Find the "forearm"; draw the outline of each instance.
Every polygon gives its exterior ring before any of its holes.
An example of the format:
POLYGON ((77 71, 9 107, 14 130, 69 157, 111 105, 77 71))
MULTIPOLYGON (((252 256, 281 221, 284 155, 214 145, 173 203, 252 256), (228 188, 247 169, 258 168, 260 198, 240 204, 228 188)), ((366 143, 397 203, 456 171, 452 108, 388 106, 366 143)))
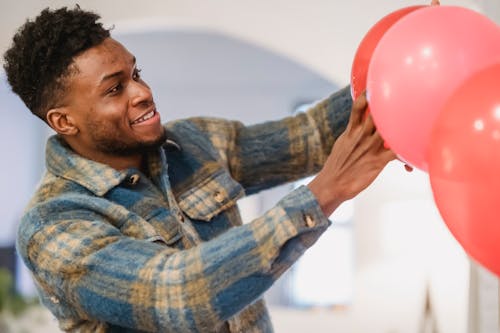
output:
POLYGON ((279 121, 260 124, 241 129, 238 133, 236 146, 238 150, 233 155, 238 157, 230 160, 237 161, 233 168, 235 172, 235 178, 246 188, 248 193, 254 193, 272 186, 299 179, 316 173, 320 170, 328 156, 332 146, 336 140, 345 129, 351 112, 352 100, 348 86, 311 107, 307 112, 279 121))
POLYGON ((166 125, 169 135, 187 149, 194 147, 212 156, 231 173, 232 177, 244 187, 247 195, 285 183, 309 176, 319 171, 326 159, 334 142, 345 129, 351 110, 352 102, 349 86, 333 94, 310 108, 307 112, 278 121, 271 121, 246 127, 241 122, 212 118, 193 118, 172 122, 166 125))
POLYGON ((350 90, 350 86, 346 86, 322 100, 313 107, 307 111, 314 120, 319 132, 321 145, 323 152, 324 160, 330 153, 332 147, 338 138, 345 130, 348 124, 353 104, 353 102, 350 90))
POLYGON ((150 331, 204 332, 210 331, 261 296, 270 286, 317 238, 325 230, 329 223, 320 210, 314 198, 305 186, 286 197, 275 207, 253 222, 230 230, 217 238, 187 250, 179 250, 157 244, 121 236, 118 230, 104 223, 77 221, 65 221, 37 233, 30 241, 29 256, 36 277, 52 285, 51 290, 55 297, 68 302, 68 306, 87 317, 114 324, 150 331), (69 240, 70 247, 61 248, 63 240, 69 240))

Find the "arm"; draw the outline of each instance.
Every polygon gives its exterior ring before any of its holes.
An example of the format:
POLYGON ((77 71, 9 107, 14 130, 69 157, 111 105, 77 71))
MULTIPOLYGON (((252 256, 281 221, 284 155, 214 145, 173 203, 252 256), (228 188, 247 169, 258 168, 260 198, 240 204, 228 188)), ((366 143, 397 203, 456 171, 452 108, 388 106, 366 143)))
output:
POLYGON ((320 172, 308 186, 318 201, 326 216, 330 215, 342 202, 350 199, 363 190, 372 182, 389 161, 396 158, 394 153, 384 148, 383 141, 376 129, 371 115, 364 117, 367 106, 366 95, 360 96, 353 105, 348 87, 317 104, 305 113, 279 121, 245 127, 238 123, 215 120, 197 119, 195 124, 210 133, 217 133, 211 141, 219 146, 218 150, 234 177, 245 187, 247 194, 320 172))
POLYGON ((81 320, 97 320, 121 326, 150 331, 195 332, 213 331, 217 326, 260 297, 271 285, 316 239, 329 225, 307 187, 302 187, 281 200, 279 204, 252 223, 232 229, 217 238, 189 249, 178 249, 146 241, 123 236, 118 229, 107 222, 84 202, 56 202, 38 206, 27 215, 21 227, 18 248, 33 275, 46 294, 43 298, 48 307, 63 312, 56 314, 63 324, 81 320), (50 307, 55 299, 64 306, 50 307), (43 224, 33 235, 29 229, 43 224), (62 203, 66 207, 61 214, 62 203))
POLYGON ((196 118, 189 120, 203 133, 208 133, 207 141, 211 142, 217 149, 221 162, 226 165, 234 179, 243 185, 247 194, 252 194, 264 189, 302 178, 317 173, 327 158, 334 142, 346 128, 352 105, 352 100, 348 86, 318 103, 304 113, 277 121, 272 121, 250 126, 244 126, 238 122, 232 122, 219 119, 196 118))

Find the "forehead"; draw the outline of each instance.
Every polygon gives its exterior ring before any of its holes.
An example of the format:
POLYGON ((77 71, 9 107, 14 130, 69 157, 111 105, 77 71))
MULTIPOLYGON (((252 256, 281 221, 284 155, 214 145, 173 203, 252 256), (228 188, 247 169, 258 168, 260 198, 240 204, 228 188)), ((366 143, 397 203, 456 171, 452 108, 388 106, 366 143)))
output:
POLYGON ((78 73, 85 76, 90 76, 101 77, 118 70, 122 70, 124 66, 129 66, 134 64, 135 60, 134 56, 119 42, 111 38, 107 38, 101 43, 85 51, 74 58, 74 65, 76 65, 78 73))

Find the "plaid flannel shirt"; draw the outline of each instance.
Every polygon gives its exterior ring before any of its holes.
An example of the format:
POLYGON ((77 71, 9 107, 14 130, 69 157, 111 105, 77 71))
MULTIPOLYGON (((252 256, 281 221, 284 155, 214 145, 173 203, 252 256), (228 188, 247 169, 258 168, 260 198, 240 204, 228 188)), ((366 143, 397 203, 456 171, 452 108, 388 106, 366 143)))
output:
POLYGON ((242 225, 236 202, 240 197, 315 173, 321 168, 335 140, 345 129, 352 104, 349 89, 345 88, 314 106, 305 113, 279 121, 273 121, 251 126, 244 126, 238 122, 209 118, 194 118, 165 124, 169 139, 161 149, 147 155, 147 175, 136 169, 118 170, 77 155, 56 135, 47 142, 46 161, 47 171, 26 211, 18 231, 17 248, 27 266, 31 271, 41 299, 57 319, 62 330, 78 332, 273 332, 269 316, 262 299, 263 294, 283 272, 289 268, 307 248, 311 246, 330 224, 310 191, 304 186, 293 191, 263 215, 247 224, 242 225))

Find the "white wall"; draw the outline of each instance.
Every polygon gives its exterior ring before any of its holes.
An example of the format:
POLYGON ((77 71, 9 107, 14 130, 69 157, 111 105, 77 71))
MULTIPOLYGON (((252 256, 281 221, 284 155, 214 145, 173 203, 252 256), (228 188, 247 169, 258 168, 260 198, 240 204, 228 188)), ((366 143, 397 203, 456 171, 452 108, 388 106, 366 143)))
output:
MULTIPOLYGON (((340 84, 348 82, 351 63, 358 44, 368 29, 379 19, 391 11, 405 6, 428 3, 431 1, 389 0, 356 0, 344 1, 318 0, 301 1, 295 0, 213 0, 209 1, 193 0, 123 0, 118 3, 113 0, 85 0, 79 1, 49 0, 0 1, 0 49, 4 50, 10 43, 10 38, 16 28, 24 22, 27 17, 31 17, 47 6, 56 7, 64 5, 69 6, 77 2, 84 8, 96 10, 109 25, 115 24, 119 26, 122 21, 134 21, 138 27, 161 23, 165 25, 198 27, 220 31, 247 40, 285 55, 306 65, 340 84)), ((481 5, 475 0, 448 0, 441 3, 479 9, 481 5)), ((497 0, 483 0, 483 2, 494 2, 497 0)))
POLYGON ((44 128, 41 123, 25 110, 22 102, 17 98, 13 98, 9 88, 5 82, 4 74, 0 71, 0 113, 4 120, 0 122, 0 150, 2 154, 0 172, 2 178, 0 194, 0 218, 1 222, 0 247, 7 247, 12 246, 16 230, 15 222, 19 220, 29 199, 29 195, 39 178, 42 171, 41 161, 44 153, 43 145, 40 139, 44 132, 44 128))

